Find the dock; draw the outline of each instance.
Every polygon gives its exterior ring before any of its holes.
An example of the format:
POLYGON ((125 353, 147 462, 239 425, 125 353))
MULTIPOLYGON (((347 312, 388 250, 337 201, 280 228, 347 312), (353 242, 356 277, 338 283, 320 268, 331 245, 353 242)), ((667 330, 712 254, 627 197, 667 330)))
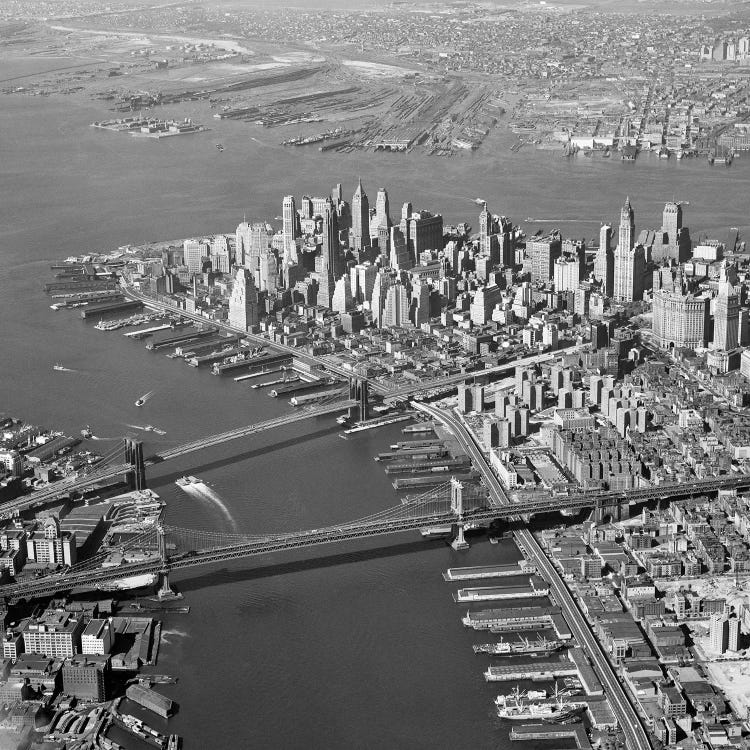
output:
POLYGON ((181 343, 186 343, 191 340, 195 340, 215 335, 215 328, 201 329, 191 327, 178 332, 166 332, 162 335, 153 336, 150 341, 146 344, 146 349, 151 350, 156 350, 177 345, 181 343))
POLYGON ((464 456, 459 458, 427 460, 419 461, 415 460, 394 462, 385 467, 385 474, 406 474, 424 472, 447 472, 458 469, 466 469, 470 467, 470 462, 468 457, 464 456))
POLYGON ((123 333, 123 336, 137 339, 144 338, 156 332, 172 328, 172 324, 169 323, 138 330, 123 333))
POLYGON ((219 376, 239 370, 244 369, 246 374, 253 374, 260 375, 278 371, 283 367, 288 367, 292 365, 294 360, 292 354, 269 354, 264 352, 260 355, 246 359, 241 359, 231 363, 214 364, 212 368, 212 374, 219 376))
POLYGON ((96 279, 97 280, 62 281, 50 282, 45 285, 45 292, 49 293, 54 292, 86 292, 106 290, 116 290, 120 289, 120 285, 117 280, 109 279, 104 280, 96 279))
POLYGON ((509 734, 511 740, 515 741, 532 740, 566 740, 573 739, 580 750, 591 750, 591 745, 587 735, 585 726, 579 722, 574 724, 564 725, 538 724, 514 725, 509 734))
POLYGON ((543 681, 549 681, 560 677, 577 676, 578 672, 576 665, 569 660, 547 661, 536 660, 532 663, 518 664, 506 664, 495 666, 489 666, 484 673, 485 681, 490 682, 504 682, 522 680, 543 681))
POLYGON ((485 601, 544 597, 549 594, 549 585, 542 579, 535 575, 531 575, 528 586, 517 586, 513 585, 464 588, 459 589, 454 596, 454 601, 461 603, 485 601))
MULTIPOLYGON (((415 488, 424 488, 444 484, 446 480, 443 473, 436 472, 426 476, 404 476, 398 477, 392 481, 393 488, 397 490, 415 488)), ((454 472, 450 475, 459 481, 464 482, 474 481, 480 478, 479 472, 474 471, 466 472, 454 472)))
POLYGON ((515 564, 450 568, 442 575, 445 581, 454 581, 478 579, 510 577, 526 574, 531 574, 536 572, 536 567, 530 564, 525 560, 520 560, 515 564))
POLYGON ((493 632, 501 632, 527 630, 537 630, 553 627, 559 640, 571 640, 572 634, 559 607, 551 606, 536 606, 470 611, 461 619, 464 625, 475 630, 489 630, 493 632))
POLYGON ((110 302, 91 306, 84 310, 80 313, 81 317, 85 319, 113 313, 134 310, 141 310, 143 307, 143 303, 137 300, 126 300, 118 302, 110 302))

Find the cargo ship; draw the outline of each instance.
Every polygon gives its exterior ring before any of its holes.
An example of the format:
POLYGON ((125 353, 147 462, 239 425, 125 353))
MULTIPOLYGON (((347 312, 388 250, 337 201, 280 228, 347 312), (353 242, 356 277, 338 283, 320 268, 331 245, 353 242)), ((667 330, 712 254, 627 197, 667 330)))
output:
POLYGON ((498 695, 495 700, 498 717, 509 720, 539 720, 547 722, 562 723, 573 720, 588 706, 584 701, 566 701, 562 694, 558 694, 557 698, 549 702, 543 703, 536 703, 529 700, 528 694, 517 688, 509 695, 498 695))
POLYGON ((519 641, 513 642, 506 641, 501 638, 500 642, 492 643, 479 644, 473 646, 474 653, 484 653, 492 655, 508 655, 517 654, 546 655, 557 651, 564 647, 563 642, 557 639, 550 639, 542 638, 535 641, 531 641, 527 638, 519 637, 519 641))

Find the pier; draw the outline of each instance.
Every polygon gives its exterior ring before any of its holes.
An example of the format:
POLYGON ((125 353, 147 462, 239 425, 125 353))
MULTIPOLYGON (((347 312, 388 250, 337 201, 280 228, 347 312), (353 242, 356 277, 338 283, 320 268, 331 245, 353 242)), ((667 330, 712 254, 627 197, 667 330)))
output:
POLYGON ((509 577, 535 573, 537 568, 523 560, 519 560, 516 564, 449 568, 443 575, 444 580, 449 581, 509 577))
POLYGON ((559 726, 547 724, 532 724, 513 726, 510 733, 510 739, 514 741, 533 740, 564 740, 573 739, 580 750, 591 750, 591 745, 584 725, 579 723, 569 725, 559 726))
POLYGON ((505 682, 517 680, 548 681, 561 677, 578 676, 577 666, 572 661, 544 661, 538 660, 533 663, 519 664, 506 664, 495 666, 489 666, 484 673, 485 680, 489 682, 505 682))
POLYGON ((139 301, 128 300, 117 302, 110 302, 89 307, 81 312, 81 318, 86 319, 102 315, 107 315, 111 313, 143 309, 143 304, 139 301))
POLYGON ((528 586, 507 585, 467 588, 458 589, 453 599, 459 603, 498 600, 529 598, 540 598, 549 595, 549 587, 544 580, 535 575, 531 575, 528 586))

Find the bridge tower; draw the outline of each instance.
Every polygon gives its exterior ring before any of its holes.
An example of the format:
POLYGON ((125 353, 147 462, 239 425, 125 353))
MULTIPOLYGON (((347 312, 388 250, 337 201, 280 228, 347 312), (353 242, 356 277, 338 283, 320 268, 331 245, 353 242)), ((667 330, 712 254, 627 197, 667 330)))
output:
POLYGON ((161 566, 159 572, 159 587, 157 593, 158 599, 166 599, 181 598, 181 595, 175 593, 171 588, 169 580, 169 563, 167 551, 164 527, 160 523, 156 527, 158 551, 161 561, 161 566))
POLYGON ((358 405, 350 407, 349 414, 350 419, 357 419, 362 422, 368 418, 369 410, 369 401, 367 380, 354 377, 349 380, 349 396, 350 400, 358 401, 358 405))
POLYGON ((130 474, 130 485, 132 490, 141 490, 146 489, 146 479, 145 466, 143 454, 143 445, 141 441, 125 438, 125 459, 132 467, 130 474))
POLYGON ((468 549, 469 545, 466 541, 464 536, 463 509, 463 486, 461 482, 454 477, 451 477, 451 509, 457 518, 456 529, 456 535, 451 544, 452 548, 456 550, 468 549))

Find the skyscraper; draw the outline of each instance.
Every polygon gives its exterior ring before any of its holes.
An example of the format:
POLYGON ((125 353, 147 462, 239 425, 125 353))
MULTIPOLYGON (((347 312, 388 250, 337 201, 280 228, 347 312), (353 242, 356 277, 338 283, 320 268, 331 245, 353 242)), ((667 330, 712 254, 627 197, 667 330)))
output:
POLYGON ((719 287, 719 292, 716 298, 714 308, 714 333, 712 347, 722 351, 731 351, 739 345, 739 314, 740 308, 739 299, 732 286, 727 280, 726 269, 726 260, 722 263, 719 287))
POLYGON ((727 650, 729 643, 729 620, 725 614, 716 613, 711 616, 710 625, 710 641, 711 651, 717 654, 722 654, 727 650))
POLYGON ((488 210, 486 202, 484 202, 482 211, 479 216, 479 241, 480 251, 486 255, 491 255, 491 237, 493 230, 493 221, 492 216, 488 210))
POLYGON ((618 243, 618 248, 625 248, 631 251, 635 243, 635 222, 634 213, 628 196, 624 205, 621 210, 620 219, 618 243))
POLYGON ((370 308, 372 312, 373 324, 377 327, 382 327, 383 323, 383 313, 388 289, 391 284, 391 277, 386 270, 379 270, 374 281, 370 304, 370 308))
POLYGON ((531 282, 547 283, 552 280, 553 276, 554 261, 561 255, 562 246, 561 240, 558 234, 554 233, 546 237, 527 240, 526 251, 531 261, 531 282))
POLYGON ((323 229, 321 254, 322 258, 321 271, 319 283, 318 304, 323 306, 330 307, 335 287, 335 283, 342 271, 339 258, 340 252, 337 214, 330 198, 326 200, 323 221, 323 229))
POLYGON ((614 260, 611 245, 612 229, 610 225, 605 224, 601 227, 600 232, 599 248, 595 256, 594 265, 594 278, 603 285, 603 291, 606 296, 612 296, 613 292, 614 278, 614 260))
POLYGON ((643 285, 646 268, 645 252, 642 246, 631 247, 627 246, 629 235, 626 231, 624 238, 621 224, 620 238, 625 240, 625 244, 619 244, 614 254, 614 270, 613 297, 616 302, 630 302, 642 299, 643 295, 643 285))
POLYGON ((229 301, 229 321, 230 325, 245 331, 255 326, 259 320, 258 292, 254 282, 253 274, 244 268, 238 268, 229 301))
POLYGON ((677 244, 679 231, 682 229, 682 210, 681 205, 673 202, 667 202, 663 212, 663 222, 662 227, 668 244, 676 246, 677 244))
POLYGON ((399 280, 387 289, 383 311, 382 323, 382 327, 402 327, 409 322, 409 305, 407 291, 406 287, 399 280))
POLYGON ((368 198, 364 190, 360 179, 352 199, 351 209, 352 223, 351 231, 352 243, 352 248, 356 253, 371 247, 369 221, 370 223, 369 203, 368 198))
POLYGON ((295 200, 293 196, 287 196, 283 198, 282 212, 284 247, 284 260, 285 264, 296 263, 298 259, 297 254, 296 240, 299 235, 298 230, 298 216, 296 210, 295 200))
POLYGON ((209 249, 206 243, 193 239, 184 240, 183 247, 185 264, 191 274, 201 273, 204 259, 209 256, 209 249))
POLYGON ((443 250, 443 220, 441 215, 422 210, 418 212, 414 212, 408 217, 406 239, 410 254, 414 261, 418 262, 420 254, 426 250, 443 250))
POLYGON ((386 188, 382 188, 377 192, 375 218, 371 225, 370 230, 371 236, 376 238, 380 252, 387 254, 390 250, 390 231, 392 224, 390 213, 388 194, 386 188))
POLYGON ((333 312, 344 313, 353 308, 352 290, 349 274, 343 274, 341 278, 336 281, 335 288, 330 307, 333 312))

